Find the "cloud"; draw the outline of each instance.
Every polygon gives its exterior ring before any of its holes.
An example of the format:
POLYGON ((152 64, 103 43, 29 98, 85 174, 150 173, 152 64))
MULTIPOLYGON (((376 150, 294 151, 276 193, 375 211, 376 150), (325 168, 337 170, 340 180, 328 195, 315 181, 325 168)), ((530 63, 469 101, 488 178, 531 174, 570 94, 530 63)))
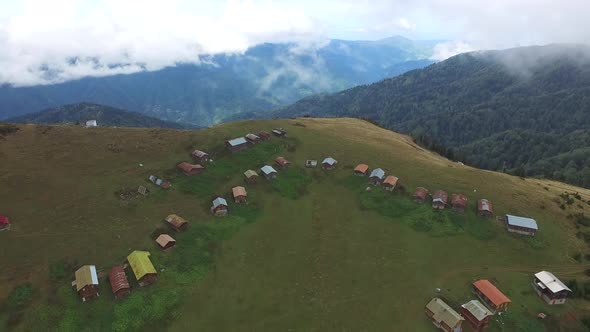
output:
POLYGON ((470 52, 476 50, 472 46, 467 43, 459 41, 452 41, 450 42, 445 42, 435 45, 431 59, 437 61, 441 61, 453 56, 461 53, 470 52))

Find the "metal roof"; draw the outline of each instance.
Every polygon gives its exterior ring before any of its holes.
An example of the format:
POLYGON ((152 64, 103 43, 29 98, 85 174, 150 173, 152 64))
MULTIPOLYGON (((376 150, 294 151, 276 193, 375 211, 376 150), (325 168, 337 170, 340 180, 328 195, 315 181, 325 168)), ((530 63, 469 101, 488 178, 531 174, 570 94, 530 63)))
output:
POLYGON ((510 215, 506 215, 508 224, 514 226, 522 227, 530 229, 538 230, 537 222, 533 219, 529 218, 510 215))
POLYGON ((460 321, 464 320, 462 316, 454 310, 440 298, 433 298, 426 306, 427 309, 431 311, 433 315, 432 319, 439 323, 444 322, 447 326, 452 327, 456 326, 460 321))
POLYGON ((505 295, 495 286, 488 280, 484 279, 473 282, 473 286, 477 289, 489 300, 495 305, 498 306, 504 303, 509 303, 512 301, 505 295))
POLYGON ((253 140, 258 140, 259 138, 260 137, 254 134, 250 133, 246 135, 246 138, 253 140))
POLYGON ((546 271, 542 271, 535 274, 535 277, 542 282, 545 286, 551 290, 551 292, 556 293, 561 291, 566 290, 571 292, 571 290, 551 273, 546 271))
POLYGON ((215 208, 221 205, 227 206, 227 202, 224 198, 220 197, 217 197, 217 198, 213 200, 213 208, 215 208))
POLYGON ((478 209, 481 211, 487 211, 492 212, 492 205, 490 201, 486 199, 480 199, 478 202, 478 209))
POLYGON ((234 197, 245 196, 247 196, 247 193, 244 187, 242 186, 237 186, 233 188, 232 187, 232 192, 234 197))
POLYGON ((95 265, 85 265, 78 269, 75 273, 76 285, 77 291, 79 291, 86 286, 91 285, 99 285, 97 273, 95 265))
POLYGON ((139 280, 148 274, 156 274, 157 272, 150 259, 149 260, 150 253, 146 251, 138 251, 136 250, 127 256, 127 259, 135 276, 137 280, 139 280))
POLYGON ((258 174, 253 170, 248 170, 243 174, 248 178, 249 178, 253 176, 258 176, 258 174))
POLYGON ((493 313, 479 301, 477 300, 472 300, 460 306, 462 307, 468 311, 479 321, 481 321, 487 317, 493 315, 493 313))
POLYGON ((244 137, 241 137, 237 138, 227 141, 230 146, 238 146, 243 144, 247 144, 247 142, 245 138, 244 137))
POLYGON ((262 172, 267 175, 272 173, 276 173, 277 171, 272 167, 268 165, 266 165, 261 168, 261 170, 262 172))
POLYGON ((380 168, 376 168, 378 169, 375 169, 371 172, 370 177, 377 177, 381 179, 385 176, 385 172, 380 168))
POLYGON ((369 168, 369 166, 365 164, 360 164, 356 166, 354 170, 355 171, 363 173, 366 173, 369 168))
POLYGON ((111 269, 111 270, 109 274, 109 279, 111 286, 112 292, 115 293, 123 289, 130 289, 130 286, 128 281, 123 267, 121 266, 116 266, 111 269))
POLYGON ((333 165, 337 164, 337 162, 334 158, 330 157, 328 157, 324 159, 322 163, 325 164, 333 165))

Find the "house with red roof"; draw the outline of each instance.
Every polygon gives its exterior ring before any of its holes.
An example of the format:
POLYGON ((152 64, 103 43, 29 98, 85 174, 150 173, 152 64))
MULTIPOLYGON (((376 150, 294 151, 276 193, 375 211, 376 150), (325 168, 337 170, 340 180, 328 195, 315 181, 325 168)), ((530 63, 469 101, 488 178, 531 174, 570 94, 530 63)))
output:
POLYGON ((452 194, 451 200, 451 204, 453 211, 458 212, 464 212, 464 211, 467 206, 468 199, 467 198, 464 194, 452 194))
POLYGON ((398 183, 399 179, 396 177, 392 175, 388 175, 382 183, 383 188, 388 191, 393 191, 396 187, 398 183))
POLYGON ((474 293, 479 297, 483 304, 485 304, 489 308, 492 313, 502 312, 507 310, 508 306, 512 301, 505 295, 493 284, 489 280, 483 279, 476 281, 472 284, 474 293))
POLYGON ((489 200, 485 199, 481 199, 479 200, 478 201, 477 208, 477 212, 479 216, 488 218, 493 216, 493 208, 492 204, 489 200))
POLYGON ((10 219, 6 216, 0 215, 0 231, 7 230, 9 230, 11 225, 11 223, 10 219))
POLYGON ((130 291, 130 286, 123 266, 114 266, 109 273, 109 280, 111 285, 112 291, 115 296, 115 298, 120 299, 125 297, 129 295, 131 290, 130 291))
POLYGON ((426 188, 422 187, 417 187, 414 193, 413 197, 415 202, 420 203, 424 203, 428 195, 428 191, 426 188))

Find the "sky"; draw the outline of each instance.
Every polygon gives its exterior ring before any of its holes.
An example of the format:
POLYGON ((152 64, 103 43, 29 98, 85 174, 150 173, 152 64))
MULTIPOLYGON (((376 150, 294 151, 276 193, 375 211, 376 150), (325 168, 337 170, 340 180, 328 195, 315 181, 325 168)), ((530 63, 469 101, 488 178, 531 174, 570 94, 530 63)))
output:
POLYGON ((102 76, 146 70, 156 70, 179 63, 198 63, 201 54, 244 52, 248 47, 265 42, 293 42, 312 47, 319 45, 332 38, 352 40, 375 40, 395 35, 401 35, 413 39, 446 40, 435 48, 433 59, 441 60, 462 52, 484 49, 499 49, 519 46, 555 43, 590 43, 590 21, 586 17, 590 10, 590 1, 584 0, 411 0, 368 0, 346 1, 322 0, 231 0, 227 1, 179 0, 0 0, 0 83, 21 86, 55 83, 88 76, 102 76))

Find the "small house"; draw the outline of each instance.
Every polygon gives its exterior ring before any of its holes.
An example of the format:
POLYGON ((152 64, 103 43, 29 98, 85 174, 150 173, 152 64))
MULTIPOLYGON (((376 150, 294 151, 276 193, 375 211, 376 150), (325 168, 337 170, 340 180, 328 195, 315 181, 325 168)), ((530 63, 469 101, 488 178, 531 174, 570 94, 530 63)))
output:
POLYGON ((274 128, 272 131, 273 134, 278 137, 286 137, 287 133, 283 128, 274 128))
POLYGON ((165 250, 170 248, 176 245, 176 240, 169 235, 167 234, 160 234, 157 239, 156 237, 156 242, 160 247, 161 248, 165 250))
POLYGON ((243 137, 239 137, 231 140, 226 141, 226 148, 232 152, 233 153, 246 149, 250 146, 247 140, 243 137))
POLYGON ((452 194, 451 200, 451 204, 453 211, 458 212, 464 212, 464 211, 467 206, 468 199, 467 198, 464 194, 452 194))
POLYGON ((95 265, 84 265, 78 269, 75 273, 75 279, 72 283, 72 285, 76 290, 79 296, 82 298, 83 302, 95 298, 99 296, 99 284, 97 272, 95 265))
POLYGON ((322 168, 327 170, 331 170, 334 169, 337 163, 337 162, 334 158, 330 157, 328 157, 324 159, 322 163, 322 168))
POLYGON ((191 154, 192 156, 197 162, 202 163, 207 163, 210 159, 209 154, 203 151, 199 150, 194 150, 191 154))
POLYGON ((123 266, 114 266, 109 273, 109 280, 111 287, 113 293, 117 299, 121 299, 129 295, 131 290, 130 291, 130 286, 123 266))
POLYGON ((313 168, 317 167, 318 162, 316 161, 318 160, 306 160, 305 165, 306 168, 313 168))
POLYGON ((182 171, 186 176, 192 176, 199 175, 203 172, 204 168, 204 167, 199 164, 191 164, 187 162, 181 162, 181 163, 177 165, 178 169, 182 171))
POLYGON ((9 230, 11 226, 11 222, 9 218, 6 216, 0 215, 0 231, 7 230, 9 230))
POLYGON ((493 313, 483 305, 480 301, 476 300, 472 300, 462 305, 461 306, 460 313, 464 318, 471 326, 474 331, 481 331, 486 328, 489 324, 492 317, 493 317, 493 313))
POLYGON ((157 177, 153 175, 150 175, 148 179, 151 182, 157 186, 161 187, 162 188, 167 189, 171 187, 171 183, 170 182, 157 177))
POLYGON ((87 122, 86 120, 85 127, 89 128, 90 127, 96 127, 98 126, 97 121, 98 120, 88 120, 87 122))
POLYGON ((211 212, 216 216, 226 216, 228 212, 228 206, 227 202, 224 198, 220 197, 215 198, 212 203, 211 212))
POLYGON ((556 304, 561 304, 565 303, 568 296, 572 291, 561 281, 550 272, 545 271, 541 271, 534 275, 533 283, 533 287, 538 295, 540 297, 547 303, 551 305, 556 304))
POLYGON ((506 311, 508 306, 512 301, 504 295, 501 291, 488 280, 483 279, 477 281, 472 284, 474 293, 478 296, 483 303, 489 308, 492 313, 494 313, 506 311))
POLYGON ((262 167, 261 170, 262 173, 265 178, 270 180, 275 179, 277 175, 277 172, 273 167, 266 165, 262 167))
POLYGON ((506 219, 507 231, 511 232, 525 235, 534 236, 538 230, 537 222, 533 219, 529 218, 510 215, 506 215, 506 219))
POLYGON ((464 320, 462 316, 454 310, 440 298, 433 298, 426 306, 425 313, 436 327, 444 331, 451 332, 461 332, 462 330, 461 325, 464 320))
POLYGON ((478 201, 477 208, 477 212, 479 216, 488 218, 493 216, 493 208, 492 204, 489 200, 485 199, 481 199, 479 200, 478 201))
POLYGON ((356 166, 353 172, 354 175, 359 176, 366 176, 369 168, 369 166, 365 164, 360 164, 356 166))
POLYGON ((278 157, 275 159, 275 163, 281 168, 288 168, 288 167, 290 164, 290 162, 286 159, 283 157, 278 157))
POLYGON ((385 176, 385 172, 380 168, 377 168, 372 171, 369 177, 369 179, 370 183, 376 186, 380 185, 383 180, 385 176))
POLYGON ((428 195, 428 191, 426 188, 422 187, 417 187, 414 193, 413 197, 415 202, 420 203, 424 203, 428 195))
POLYGON ((259 138, 264 141, 266 141, 271 139, 271 135, 268 132, 264 131, 260 131, 258 134, 259 138))
POLYGON ((244 172, 245 179, 248 184, 254 184, 256 183, 258 178, 258 174, 253 170, 246 170, 248 171, 244 172))
POLYGON ((232 188, 232 192, 234 199, 236 203, 241 203, 246 202, 247 197, 247 193, 244 187, 240 186, 235 186, 237 187, 232 188))
POLYGON ((254 134, 250 133, 245 136, 245 137, 248 142, 252 144, 256 144, 260 142, 261 141, 260 137, 254 134))
POLYGON ((436 190, 432 196, 432 207, 435 209, 441 209, 441 210, 445 208, 448 202, 448 193, 442 190, 438 190, 437 192, 436 190))
POLYGON ((390 175, 389 177, 388 175, 382 183, 383 188, 388 191, 393 191, 396 187, 399 179, 397 177, 390 175))
POLYGON ((175 214, 171 214, 166 217, 165 220, 170 226, 178 232, 180 232, 185 231, 188 227, 188 221, 181 217, 175 214))
POLYGON ((136 250, 126 257, 132 270, 138 282, 141 287, 149 285, 156 281, 157 277, 157 272, 151 261, 149 257, 150 253, 146 251, 140 251, 136 250))

